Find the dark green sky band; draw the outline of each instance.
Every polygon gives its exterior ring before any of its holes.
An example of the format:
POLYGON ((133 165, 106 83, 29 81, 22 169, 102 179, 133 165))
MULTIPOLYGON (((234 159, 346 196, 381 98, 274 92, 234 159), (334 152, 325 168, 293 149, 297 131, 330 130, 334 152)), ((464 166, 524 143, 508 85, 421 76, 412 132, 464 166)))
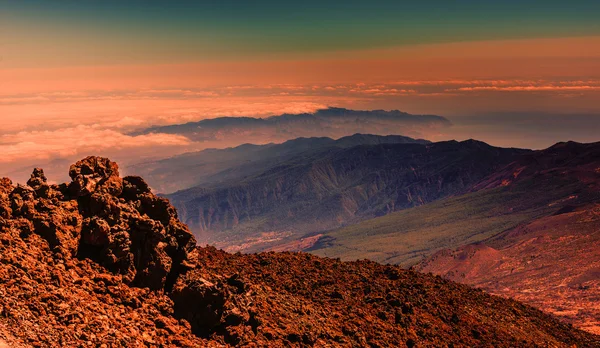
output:
POLYGON ((45 31, 50 35, 65 36, 76 40, 113 37, 117 40, 138 45, 156 45, 180 49, 183 56, 220 55, 309 52, 390 47, 411 44, 526 38, 583 36, 600 34, 600 1, 354 1, 328 1, 324 0, 284 1, 169 1, 1 1, 0 5, 6 16, 33 31, 45 31))

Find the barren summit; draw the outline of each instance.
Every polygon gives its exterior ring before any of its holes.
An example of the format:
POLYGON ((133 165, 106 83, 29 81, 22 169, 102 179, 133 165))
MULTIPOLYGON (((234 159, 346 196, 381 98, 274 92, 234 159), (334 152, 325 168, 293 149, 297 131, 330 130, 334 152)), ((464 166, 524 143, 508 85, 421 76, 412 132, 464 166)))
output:
POLYGON ((8 179, 0 180, 0 344, 43 347, 66 346, 130 347, 279 346, 419 347, 426 346, 522 346, 594 347, 600 344, 599 337, 578 330, 528 306, 432 276, 366 261, 346 262, 299 253, 228 254, 210 247, 200 248, 167 199, 155 196, 141 177, 119 177, 118 165, 105 158, 89 157, 71 166, 69 173, 72 181, 66 184, 50 185, 41 169, 35 169, 27 185, 15 185, 8 179))

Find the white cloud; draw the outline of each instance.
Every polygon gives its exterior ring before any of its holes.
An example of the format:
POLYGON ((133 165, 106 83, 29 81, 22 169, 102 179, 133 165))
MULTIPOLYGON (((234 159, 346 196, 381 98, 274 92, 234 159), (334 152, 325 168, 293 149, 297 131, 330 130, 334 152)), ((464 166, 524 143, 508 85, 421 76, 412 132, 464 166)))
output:
POLYGON ((9 162, 27 160, 42 160, 54 158, 67 158, 83 154, 98 152, 113 152, 146 148, 179 147, 189 145, 190 141, 183 136, 163 134, 154 134, 135 136, 126 135, 115 130, 100 128, 96 125, 88 126, 80 126, 49 131, 27 131, 4 135, 0 136, 0 158, 0 162, 9 162))

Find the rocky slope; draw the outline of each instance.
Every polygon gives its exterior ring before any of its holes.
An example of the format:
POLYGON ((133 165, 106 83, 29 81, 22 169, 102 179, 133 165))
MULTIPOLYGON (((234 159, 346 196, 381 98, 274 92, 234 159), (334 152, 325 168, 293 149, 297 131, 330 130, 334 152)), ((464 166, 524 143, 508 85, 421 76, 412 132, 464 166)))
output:
POLYGON ((533 308, 435 277, 367 261, 345 262, 298 253, 272 253, 252 255, 230 254, 211 248, 197 248, 193 237, 185 225, 181 224, 167 200, 154 196, 140 177, 119 178, 117 166, 106 159, 90 157, 70 167, 70 184, 48 185, 42 170, 35 170, 27 186, 13 185, 7 178, 0 182, 0 342, 16 345, 42 347, 67 346, 127 347, 268 346, 352 346, 357 347, 390 346, 491 346, 506 347, 523 346, 592 347, 600 344, 599 338, 575 329, 533 308))
MULTIPOLYGON (((562 197, 549 204, 545 214, 525 220, 520 223, 478 243, 449 248, 436 253, 419 264, 417 269, 442 275, 447 278, 479 287, 496 294, 521 300, 560 316, 565 320, 592 332, 600 333, 600 285, 599 281, 600 267, 600 143, 584 144, 570 142, 558 144, 546 150, 526 155, 484 181, 480 186, 487 187, 503 187, 509 190, 529 181, 547 190, 537 192, 538 196, 551 196, 563 190, 562 197)), ((528 202, 530 198, 523 196, 521 204, 528 202)))
POLYGON ((429 144, 395 144, 363 145, 346 148, 330 148, 317 153, 301 154, 277 166, 267 169, 260 174, 228 185, 210 189, 199 187, 181 191, 168 196, 179 211, 183 220, 187 223, 202 243, 212 243, 233 250, 257 251, 296 239, 299 235, 323 231, 406 208, 422 205, 437 199, 464 192, 484 178, 512 161, 516 155, 526 152, 526 150, 496 148, 480 142, 470 140, 463 142, 452 141, 429 144))
POLYGON ((482 243, 466 245, 456 249, 440 251, 418 265, 417 269, 441 275, 445 278, 475 286, 495 294, 519 300, 556 315, 580 328, 600 334, 600 205, 593 204, 555 215, 544 217, 505 232, 491 240, 482 243))

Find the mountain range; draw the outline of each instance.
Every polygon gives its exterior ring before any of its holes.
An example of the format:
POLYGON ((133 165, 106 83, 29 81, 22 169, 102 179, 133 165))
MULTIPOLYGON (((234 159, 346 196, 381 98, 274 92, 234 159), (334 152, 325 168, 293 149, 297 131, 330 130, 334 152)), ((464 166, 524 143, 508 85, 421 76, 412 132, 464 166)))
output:
MULTIPOLYGON (((429 143, 387 143, 358 145, 350 147, 327 146, 297 154, 273 166, 261 166, 262 172, 243 178, 237 177, 230 181, 211 187, 199 186, 177 192, 167 196, 178 210, 183 221, 187 223, 200 241, 245 251, 265 250, 273 241, 282 242, 292 240, 303 234, 320 232, 403 209, 425 204, 434 200, 463 192, 512 160, 514 156, 527 150, 496 148, 477 141, 429 143)), ((234 166, 233 171, 239 173, 243 171, 234 166)), ((372 139, 367 137, 354 136, 359 139, 372 139)))
POLYGON ((583 144, 572 142, 559 143, 545 150, 502 149, 476 141, 433 143, 401 137, 354 135, 337 141, 323 138, 302 138, 282 144, 254 145, 187 155, 190 161, 180 158, 168 159, 158 167, 173 168, 174 175, 191 175, 186 170, 177 168, 177 161, 191 165, 200 157, 209 154, 223 160, 198 181, 199 185, 167 195, 202 245, 208 243, 230 251, 303 251, 344 260, 366 259, 434 273, 452 280, 483 288, 492 293, 525 301, 591 332, 599 332, 597 300, 600 296, 597 283, 598 203, 600 199, 600 143, 583 144))
POLYGON ((593 347, 600 343, 599 337, 574 328, 534 308, 430 275, 370 261, 344 262, 303 253, 229 254, 211 247, 198 247, 189 229, 178 220, 176 211, 166 199, 154 195, 141 177, 120 177, 118 166, 106 158, 88 157, 72 165, 69 171, 71 183, 49 184, 42 169, 35 169, 27 185, 13 185, 9 179, 0 179, 0 344, 16 347, 61 346, 166 346, 189 347, 270 346, 345 346, 362 347, 385 346, 411 347, 428 346, 465 346, 532 347, 545 346, 568 347, 593 347))
POLYGON ((546 150, 522 153, 514 157, 511 163, 471 186, 460 195, 443 199, 433 203, 395 213, 379 218, 327 232, 313 249, 320 250, 330 256, 360 257, 362 253, 370 253, 369 257, 378 261, 395 263, 410 266, 439 247, 451 247, 483 240, 526 222, 567 209, 596 202, 599 198, 598 179, 600 144, 560 143, 546 150), (410 245, 390 245, 390 236, 403 241, 412 241, 410 245), (362 240, 368 240, 368 249, 355 245, 362 240), (346 250, 355 250, 351 256, 346 250), (367 234, 368 238, 358 237, 367 234))
POLYGON ((221 117, 182 124, 149 127, 130 133, 134 135, 156 133, 175 134, 184 136, 195 142, 213 142, 241 144, 245 142, 250 143, 281 142, 300 137, 328 137, 337 138, 356 133, 366 133, 386 135, 393 134, 402 134, 413 137, 421 137, 432 130, 445 128, 453 125, 450 121, 442 116, 430 115, 415 115, 395 110, 390 111, 380 110, 353 110, 333 107, 329 107, 312 113, 292 114, 285 114, 263 118, 247 117, 221 117))
POLYGON ((387 143, 417 143, 426 144, 430 141, 395 135, 382 136, 363 134, 356 134, 351 136, 346 136, 336 140, 326 137, 297 138, 280 143, 271 143, 262 145, 244 144, 235 147, 222 149, 208 149, 197 152, 192 152, 168 158, 134 164, 127 167, 126 171, 143 176, 151 185, 155 191, 166 194, 196 186, 211 187, 242 180, 253 175, 259 174, 267 168, 284 163, 299 154, 318 151, 322 151, 327 148, 348 148, 359 145, 373 145, 387 143))

